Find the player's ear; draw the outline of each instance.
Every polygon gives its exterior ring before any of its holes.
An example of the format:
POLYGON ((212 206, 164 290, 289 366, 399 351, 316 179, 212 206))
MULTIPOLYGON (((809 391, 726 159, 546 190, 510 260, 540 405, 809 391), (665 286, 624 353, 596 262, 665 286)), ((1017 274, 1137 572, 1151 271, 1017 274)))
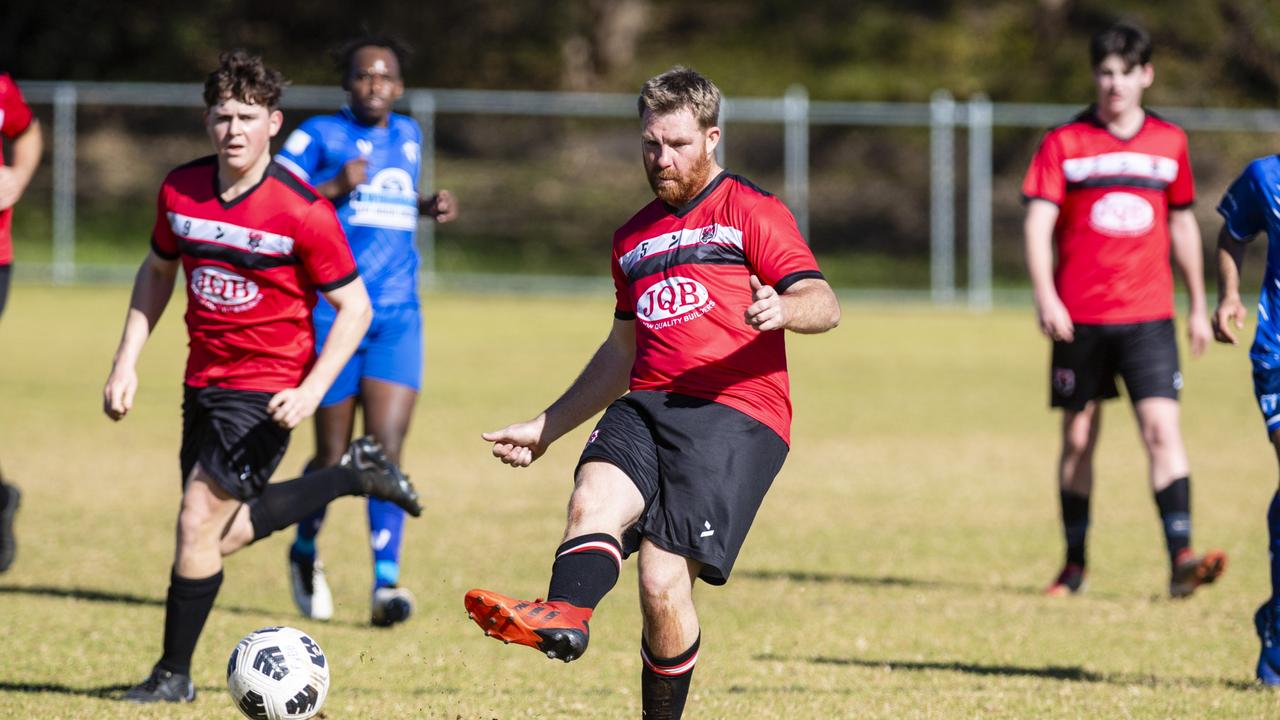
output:
POLYGON ((283 113, 278 109, 273 109, 269 115, 269 136, 273 137, 278 133, 282 126, 283 122, 283 113))
POLYGON ((717 126, 712 126, 706 130, 705 136, 706 138, 706 151, 708 155, 714 155, 720 141, 721 135, 721 129, 717 126))

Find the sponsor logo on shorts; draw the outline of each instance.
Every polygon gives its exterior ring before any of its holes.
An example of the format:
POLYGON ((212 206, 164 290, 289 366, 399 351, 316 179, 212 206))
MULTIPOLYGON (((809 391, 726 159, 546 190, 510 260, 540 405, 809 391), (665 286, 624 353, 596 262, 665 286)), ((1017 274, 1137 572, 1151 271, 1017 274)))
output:
POLYGON ((209 266, 199 266, 190 275, 190 288, 193 295, 201 305, 216 311, 237 313, 249 310, 261 302, 262 297, 258 284, 224 268, 209 266))
POLYGON ((1268 418, 1275 414, 1277 410, 1279 394, 1271 393, 1273 394, 1264 394, 1259 397, 1259 405, 1263 414, 1268 418))
POLYGON ((1055 392, 1062 396, 1069 396, 1073 395, 1076 387, 1076 380, 1074 370, 1067 368, 1054 368, 1052 376, 1052 385, 1055 392))
POLYGON ((637 303, 637 317, 651 330, 661 329, 697 319, 714 309, 716 302, 710 298, 707 288, 697 280, 680 276, 674 276, 655 283, 642 292, 637 303))
POLYGON ((715 534, 715 530, 713 530, 709 521, 704 521, 704 531, 701 532, 699 537, 704 538, 712 536, 715 534))
POLYGON ((1154 226, 1155 213, 1150 203, 1142 197, 1126 192, 1112 192, 1105 195, 1094 203, 1090 212, 1090 226, 1098 232, 1113 236, 1130 237, 1142 235, 1150 231, 1154 226))
POLYGON ((589 436, 586 444, 589 445, 595 442, 599 435, 600 430, 596 429, 591 432, 589 436))
POLYGON ((1172 380, 1172 386, 1175 391, 1181 391, 1184 383, 1182 372, 1178 371, 1173 373, 1172 380))

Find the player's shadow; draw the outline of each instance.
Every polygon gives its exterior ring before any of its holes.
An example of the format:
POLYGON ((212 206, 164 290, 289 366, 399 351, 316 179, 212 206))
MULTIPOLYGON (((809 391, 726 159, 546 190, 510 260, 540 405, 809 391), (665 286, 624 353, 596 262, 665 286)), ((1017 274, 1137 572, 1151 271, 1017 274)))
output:
MULTIPOLYGON (((7 586, 0 586, 0 595, 25 595, 127 605, 163 607, 167 604, 165 599, 145 596, 122 592, 100 590, 80 587, 34 586, 7 586)), ((240 606, 218 604, 216 610, 239 614, 271 615, 275 611, 259 608, 251 608, 240 606)))
POLYGON ((988 592, 995 591, 1017 594, 1038 595, 1042 592, 1031 587, 945 580, 937 580, 896 576, 876 576, 792 570, 743 569, 735 572, 734 579, 741 578, 764 581, 774 581, 781 580, 804 584, 840 584, 871 587, 896 587, 914 589, 959 590, 988 592))
POLYGON ((818 665, 846 666, 880 670, 915 672, 956 672, 980 676, 1021 677, 1081 683, 1114 685, 1127 687, 1140 686, 1157 688, 1172 687, 1223 688, 1234 690, 1256 690, 1262 687, 1257 683, 1231 679, 1195 677, 1162 677, 1150 674, 1092 671, 1079 666, 1055 666, 1030 667, 1014 665, 927 661, 877 660, 820 656, 806 657, 789 657, 773 654, 755 655, 754 660, 765 662, 802 662, 818 665))
MULTIPOLYGON (((0 693, 54 694, 72 696, 112 700, 122 700, 125 692, 131 688, 133 684, 119 684, 91 687, 75 687, 54 683, 0 681, 0 693)), ((197 687, 198 692, 213 693, 221 692, 222 688, 211 686, 197 687)))

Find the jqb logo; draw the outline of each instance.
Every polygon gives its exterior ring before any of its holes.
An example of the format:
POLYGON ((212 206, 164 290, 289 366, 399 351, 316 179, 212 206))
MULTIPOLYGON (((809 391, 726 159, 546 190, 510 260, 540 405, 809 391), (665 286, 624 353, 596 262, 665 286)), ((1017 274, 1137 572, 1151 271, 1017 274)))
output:
POLYGON ((643 292, 637 304, 637 312, 644 320, 657 321, 679 316, 702 307, 709 300, 709 295, 704 285, 697 281, 689 278, 676 276, 664 280, 651 286, 643 292))
POLYGON ((193 293, 204 300, 215 305, 229 308, 245 305, 259 298, 259 288, 257 284, 237 274, 223 269, 210 266, 201 266, 191 273, 190 285, 193 293))

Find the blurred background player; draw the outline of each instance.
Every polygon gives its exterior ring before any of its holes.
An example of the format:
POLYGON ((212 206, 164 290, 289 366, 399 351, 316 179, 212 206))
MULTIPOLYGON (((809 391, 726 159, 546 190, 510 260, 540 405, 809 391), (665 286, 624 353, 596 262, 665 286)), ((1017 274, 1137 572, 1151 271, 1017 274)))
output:
MULTIPOLYGON (((343 88, 349 93, 349 104, 337 113, 310 118, 291 134, 276 159, 333 201, 373 303, 374 317, 370 330, 321 403, 315 419, 316 451, 309 470, 336 464, 352 438, 357 405, 363 409, 363 431, 376 439, 392 462, 398 465, 422 380, 423 336, 418 290, 416 231, 420 213, 442 223, 457 216, 457 205, 447 189, 426 197, 418 194, 422 131, 414 119, 391 111, 404 91, 401 69, 408 52, 395 38, 366 36, 348 42, 338 53, 343 88)), ((413 594, 399 586, 404 513, 397 505, 371 498, 367 508, 373 558, 372 623, 384 627, 407 620, 414 608, 413 594)), ((288 557, 294 602, 305 616, 323 620, 332 617, 333 601, 315 545, 324 517, 323 510, 300 523, 288 557)), ((319 343, 324 343, 333 321, 333 308, 321 299, 313 315, 319 343)))
POLYGON ((726 582, 760 504, 789 452, 791 409, 783 330, 821 334, 839 324, 840 307, 789 211, 778 199, 719 167, 714 154, 720 138, 718 87, 696 72, 678 67, 645 82, 639 100, 643 165, 656 197, 615 233, 611 257, 617 300, 612 331, 577 379, 549 408, 532 420, 484 434, 495 456, 515 468, 530 465, 553 442, 604 409, 579 458, 563 541, 556 551, 546 601, 522 601, 478 588, 466 593, 466 610, 487 636, 536 648, 549 657, 569 662, 586 651, 592 611, 617 581, 624 557, 638 550, 640 595, 644 623, 641 641, 643 714, 649 718, 678 719, 682 714, 700 648, 700 626, 692 595, 696 578, 717 586, 726 582))
MULTIPOLYGON (((18 86, 7 73, 0 72, 0 148, 5 139, 10 143, 7 153, 11 160, 11 164, 5 165, 4 156, 0 154, 0 317, 4 312, 11 282, 13 253, 12 238, 12 208, 21 198, 38 166, 42 149, 42 137, 39 123, 24 100, 18 86)), ((13 526, 20 499, 19 488, 7 483, 0 469, 0 573, 8 570, 16 557, 16 539, 13 526)))
MULTIPOLYGON (((1242 328, 1247 313, 1240 299, 1240 276, 1246 244, 1262 231, 1268 238, 1265 272, 1260 293, 1257 328, 1250 352, 1255 394, 1271 442, 1280 460, 1280 201, 1274 190, 1280 186, 1280 157, 1273 155, 1252 161, 1229 188, 1216 209, 1225 219, 1218 238, 1217 262, 1219 283, 1219 303, 1212 320, 1215 337, 1221 343, 1238 344, 1234 330, 1242 328)), ((1280 685, 1280 546, 1280 491, 1273 495, 1267 514, 1270 560, 1271 596, 1255 613, 1255 626, 1263 646, 1256 669, 1258 679, 1268 685, 1280 685)))
POLYGON ((1101 422, 1101 401, 1119 396, 1114 377, 1119 373, 1132 403, 1149 460, 1149 479, 1163 524, 1171 570, 1170 596, 1183 598, 1224 571, 1227 557, 1217 550, 1198 557, 1191 549, 1189 464, 1180 429, 1178 395, 1182 385, 1175 330, 1170 252, 1186 283, 1189 301, 1187 322, 1192 355, 1201 355, 1211 336, 1203 285, 1201 236, 1193 213, 1194 187, 1184 130, 1142 108, 1142 94, 1154 79, 1149 35, 1139 28, 1121 22, 1094 36, 1090 47, 1097 103, 1046 135, 1026 175, 1022 191, 1026 201, 1025 248, 1040 330, 1052 340, 1051 405, 1063 409, 1062 446, 1058 471, 1066 553, 1064 567, 1046 591, 1054 596, 1078 592, 1084 587, 1090 496, 1093 484, 1093 456, 1101 422))
POLYGON ((189 702, 196 696, 190 673, 191 656, 222 582, 222 557, 294 523, 341 495, 371 494, 400 503, 416 515, 421 512, 414 489, 369 438, 354 442, 340 464, 289 482, 267 484, 286 449, 291 429, 313 413, 328 387, 357 346, 372 316, 369 300, 331 203, 271 160, 269 143, 283 122, 278 106, 285 79, 253 55, 226 53, 205 82, 206 129, 216 153, 171 170, 160 190, 151 250, 137 274, 124 330, 103 395, 104 413, 117 422, 130 411, 138 383, 135 362, 170 299, 180 261, 187 277, 187 323, 190 351, 185 376, 181 462, 183 490, 174 561, 166 603, 163 654, 146 680, 126 692, 124 699, 136 702, 189 702), (317 356, 310 315, 319 290, 336 310, 329 341, 317 356))

